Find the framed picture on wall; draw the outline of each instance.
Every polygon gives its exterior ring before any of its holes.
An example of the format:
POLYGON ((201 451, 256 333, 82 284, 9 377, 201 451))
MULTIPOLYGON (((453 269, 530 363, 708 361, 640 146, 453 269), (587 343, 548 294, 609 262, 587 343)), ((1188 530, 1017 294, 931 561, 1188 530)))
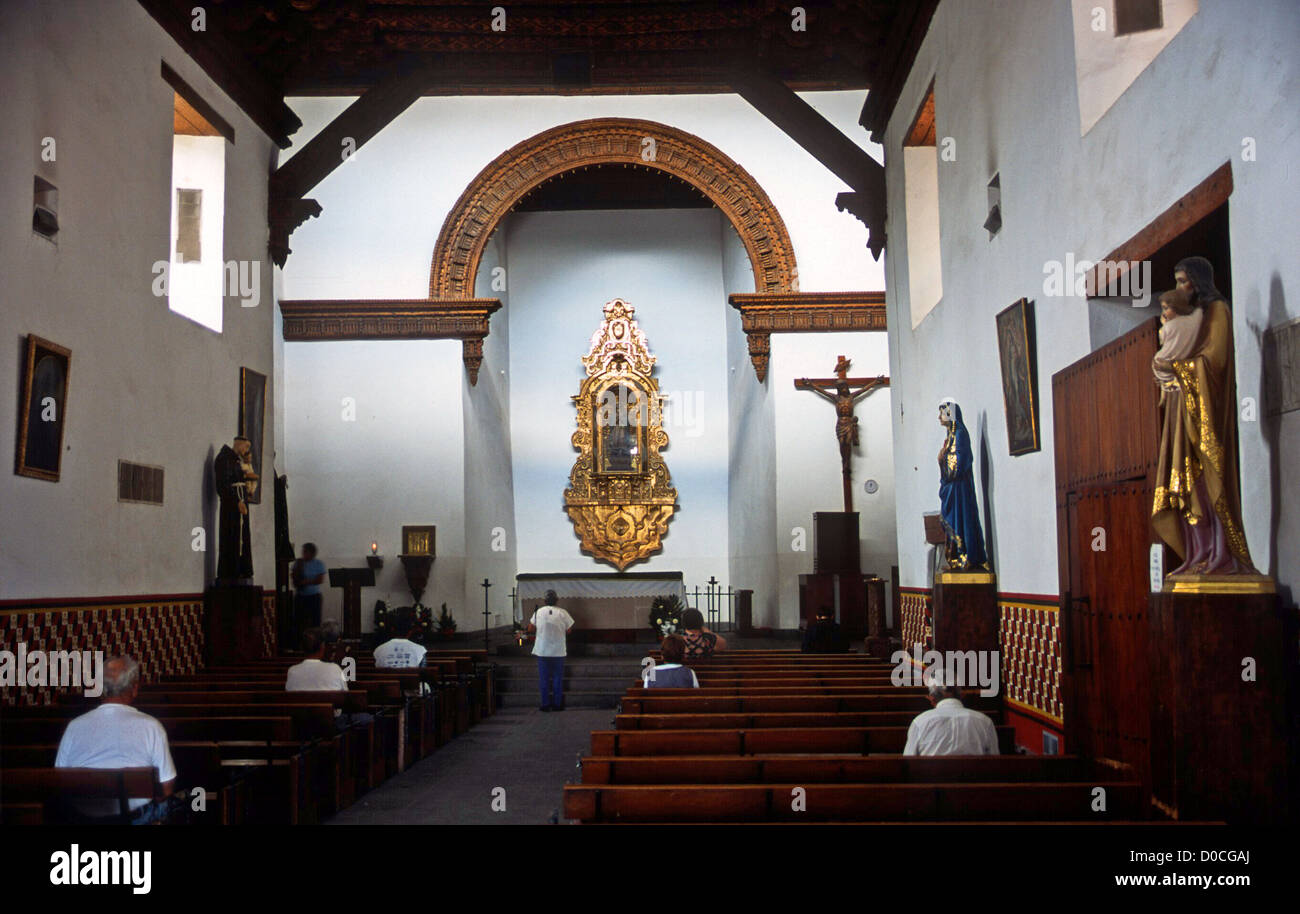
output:
POLYGON ((1023 298, 996 315, 996 322, 1009 449, 1012 456, 1035 452, 1041 449, 1038 419, 1038 402, 1034 323, 1032 303, 1023 298))
MULTIPOLYGON (((266 376, 241 366, 240 387, 239 434, 251 441, 250 462, 259 477, 263 477, 262 468, 265 404, 267 380, 266 376)), ((248 496, 247 501, 252 504, 260 504, 263 486, 259 484, 254 491, 248 496)))
POLYGON ((30 333, 26 338, 16 453, 15 474, 57 482, 60 477, 70 364, 70 350, 30 333))

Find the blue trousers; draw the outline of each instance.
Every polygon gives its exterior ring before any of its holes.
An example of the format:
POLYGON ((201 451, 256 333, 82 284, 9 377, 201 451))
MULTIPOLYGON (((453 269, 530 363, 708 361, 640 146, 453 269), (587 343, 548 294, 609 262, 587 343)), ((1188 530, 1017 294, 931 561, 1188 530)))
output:
POLYGON ((549 707, 557 708, 563 706, 563 678, 565 657, 546 657, 538 656, 538 662, 539 684, 541 696, 540 706, 544 708, 549 707))

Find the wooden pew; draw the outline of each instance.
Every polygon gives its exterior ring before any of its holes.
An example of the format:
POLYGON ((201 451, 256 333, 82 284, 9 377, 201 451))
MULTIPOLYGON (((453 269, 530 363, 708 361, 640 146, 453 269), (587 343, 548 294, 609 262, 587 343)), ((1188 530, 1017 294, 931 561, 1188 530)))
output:
MULTIPOLYGON (((901 711, 783 712, 637 714, 617 714, 614 727, 619 730, 739 729, 760 729, 802 727, 838 728, 887 727, 907 727, 918 714, 917 710, 901 711)), ((995 725, 1000 723, 1001 711, 995 711, 989 714, 995 725)))
POLYGON ((1089 781, 1085 782, 837 784, 627 785, 567 785, 564 789, 564 816, 584 822, 650 822, 949 821, 974 820, 981 821, 1124 820, 1142 817, 1141 785, 1132 781, 1089 781), (1094 789, 1106 789, 1106 812, 1093 811, 1094 789), (796 787, 803 791, 802 809, 792 802, 796 787))
POLYGON ((39 767, 35 768, 6 768, 3 773, 3 804, 6 809, 11 803, 23 807, 20 818, 28 820, 32 806, 39 804, 43 811, 41 821, 48 824, 63 820, 80 821, 74 809, 64 803, 81 799, 114 800, 118 805, 119 813, 105 822, 128 823, 133 815, 128 802, 132 799, 160 799, 164 797, 155 767, 112 769, 39 767))
POLYGON ((581 759, 581 783, 589 785, 645 784, 812 783, 918 783, 1065 781, 1116 780, 1116 773, 1082 757, 1013 755, 928 757, 893 755, 851 756, 828 754, 800 755, 588 756, 581 759))
MULTIPOLYGON (((906 744, 907 726, 887 727, 802 727, 765 729, 641 730, 592 731, 591 756, 756 755, 793 753, 900 754, 906 744)), ((1001 754, 1012 754, 1014 750, 1014 727, 1000 725, 997 729, 1001 754)))
MULTIPOLYGON (((624 697, 620 705, 623 714, 733 713, 795 712, 908 711, 914 714, 931 709, 930 703, 923 694, 864 694, 860 693, 794 696, 748 695, 732 697, 720 696, 659 696, 656 690, 649 690, 636 697, 624 697)), ((966 705, 981 710, 997 710, 1001 707, 995 697, 966 705)))
MULTIPOLYGON (((176 768, 176 789, 191 799, 194 788, 201 788, 205 794, 206 812, 194 812, 191 803, 187 821, 199 824, 241 824, 249 803, 250 784, 241 771, 223 768, 220 743, 213 742, 169 742, 169 750, 176 768)), ((54 768, 59 745, 52 743, 29 745, 0 745, 0 787, 3 787, 5 770, 17 768, 54 768)))
MULTIPOLYGON (((222 767, 265 767, 264 776, 284 789, 278 808, 283 808, 283 816, 271 811, 269 821, 299 822, 316 820, 318 806, 328 810, 339 808, 347 801, 350 781, 344 780, 346 758, 336 739, 307 745, 295 736, 295 721, 289 716, 209 716, 183 717, 161 716, 159 720, 167 733, 169 745, 191 742, 217 742, 222 748, 222 767), (304 764, 316 775, 314 786, 310 788, 302 770, 304 764)), ((4 747, 25 745, 58 744, 68 719, 60 716, 12 718, 7 713, 0 735, 4 747)))

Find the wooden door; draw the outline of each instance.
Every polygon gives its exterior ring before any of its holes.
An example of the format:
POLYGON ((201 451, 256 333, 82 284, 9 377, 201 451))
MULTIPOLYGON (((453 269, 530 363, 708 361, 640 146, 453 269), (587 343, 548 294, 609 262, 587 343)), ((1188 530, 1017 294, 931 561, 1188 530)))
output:
POLYGON ((1063 680, 1066 738, 1070 751, 1133 765, 1146 786, 1150 784, 1148 641, 1149 548, 1152 541, 1149 519, 1158 443, 1158 406, 1156 389, 1150 375, 1150 360, 1156 348, 1156 320, 1152 320, 1053 376, 1060 588, 1062 596, 1063 680))

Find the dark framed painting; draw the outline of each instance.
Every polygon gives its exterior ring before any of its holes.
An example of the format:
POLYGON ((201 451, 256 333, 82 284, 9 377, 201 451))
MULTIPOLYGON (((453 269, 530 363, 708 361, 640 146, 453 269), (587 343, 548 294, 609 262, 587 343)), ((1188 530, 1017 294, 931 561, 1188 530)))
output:
POLYGON ((402 555, 425 555, 436 556, 436 525, 402 525, 402 555))
POLYGON ((1009 451, 1012 456, 1039 451, 1041 447, 1038 417, 1038 399, 1034 317, 1032 303, 1023 298, 996 315, 996 322, 1009 451))
POLYGON ((247 438, 251 441, 250 463, 261 480, 253 493, 248 496, 247 501, 252 504, 259 504, 265 480, 262 470, 265 406, 267 380, 266 376, 245 367, 241 367, 240 386, 239 435, 247 438))
POLYGON ((27 337, 23 371, 15 471, 18 475, 58 482, 60 477, 70 365, 70 350, 30 333, 27 337))

